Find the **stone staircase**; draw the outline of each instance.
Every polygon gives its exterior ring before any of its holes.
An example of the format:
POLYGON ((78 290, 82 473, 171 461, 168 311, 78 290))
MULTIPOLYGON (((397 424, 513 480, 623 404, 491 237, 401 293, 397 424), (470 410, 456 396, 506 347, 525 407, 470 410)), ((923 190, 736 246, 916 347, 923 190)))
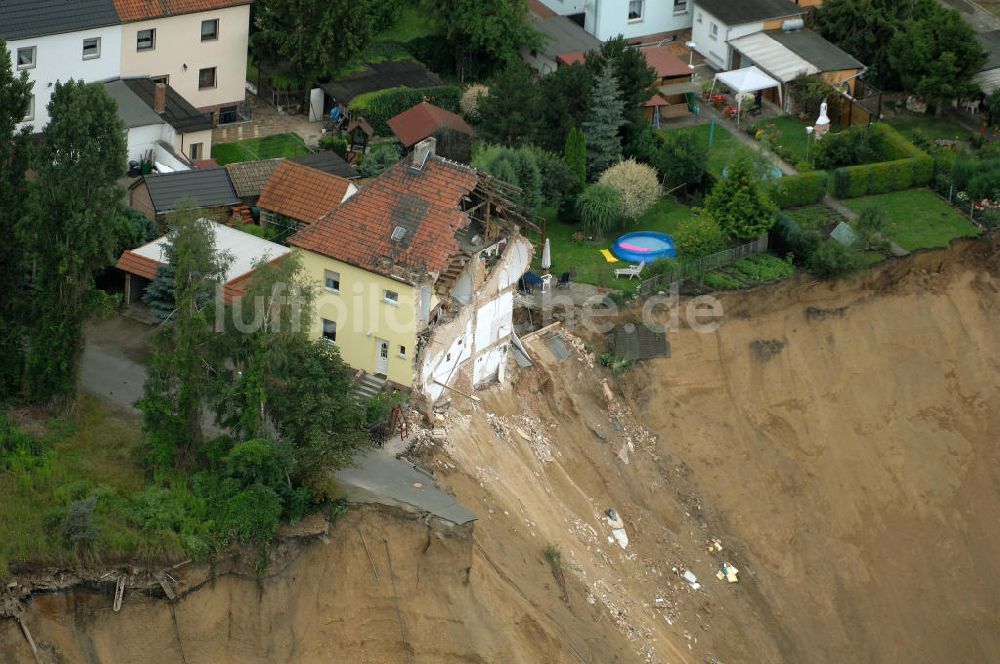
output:
POLYGON ((364 401, 373 398, 383 390, 387 382, 387 377, 364 373, 360 378, 356 379, 352 387, 351 396, 357 401, 364 401))

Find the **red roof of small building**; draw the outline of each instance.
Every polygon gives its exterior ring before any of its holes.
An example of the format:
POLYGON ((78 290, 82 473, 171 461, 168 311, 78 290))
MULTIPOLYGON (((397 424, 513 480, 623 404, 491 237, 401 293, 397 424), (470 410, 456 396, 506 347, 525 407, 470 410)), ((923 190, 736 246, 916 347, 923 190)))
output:
POLYGON ((427 102, 422 102, 389 119, 387 123, 397 137, 405 147, 409 147, 445 128, 449 128, 458 132, 471 136, 475 136, 475 131, 458 115, 427 102))
POLYGON ((673 78, 692 75, 692 69, 687 66, 689 65, 675 55, 664 45, 655 46, 641 47, 640 49, 646 58, 648 65, 655 70, 659 78, 673 78))
POLYGON ((262 209, 280 214, 305 223, 312 223, 341 204, 351 184, 349 180, 291 161, 283 161, 277 165, 260 195, 258 206, 262 209))
POLYGON ((119 16, 123 22, 130 22, 219 9, 235 6, 251 4, 251 0, 113 0, 119 16))
POLYGON ((671 104, 661 93, 656 93, 645 103, 645 107, 649 107, 666 106, 671 104))
POLYGON ((114 266, 124 271, 152 280, 156 277, 158 269, 164 264, 154 259, 139 255, 131 251, 125 250, 114 266))
POLYGON ((348 124, 347 131, 352 134, 355 129, 360 128, 367 136, 371 137, 375 134, 374 130, 368 122, 362 117, 353 120, 348 124))
POLYGON ((470 223, 469 216, 460 209, 461 200, 477 186, 479 177, 473 169, 433 156, 427 160, 422 170, 415 170, 410 159, 402 161, 380 175, 348 200, 315 223, 293 235, 288 243, 379 274, 400 277, 399 270, 441 273, 451 258, 459 249, 454 233, 470 223))
POLYGON ((557 55, 557 59, 558 63, 568 66, 579 63, 580 64, 585 63, 585 53, 582 51, 572 51, 557 55))

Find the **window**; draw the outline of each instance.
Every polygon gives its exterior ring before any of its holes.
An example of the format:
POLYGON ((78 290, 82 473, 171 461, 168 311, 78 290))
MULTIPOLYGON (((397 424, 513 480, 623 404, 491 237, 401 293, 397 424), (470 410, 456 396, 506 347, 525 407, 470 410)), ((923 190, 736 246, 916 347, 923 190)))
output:
POLYGON ((322 319, 322 337, 330 342, 336 342, 336 322, 325 319, 322 319))
POLYGON ((98 59, 100 56, 100 50, 101 42, 100 38, 89 38, 83 40, 82 55, 82 60, 98 59))
POLYGON ((673 14, 682 14, 687 13, 688 9, 687 4, 687 0, 674 0, 673 14))
POLYGON ((27 112, 23 119, 24 122, 26 122, 34 120, 35 112, 35 95, 31 94, 29 102, 29 107, 27 112))
POLYGON ((22 70, 34 68, 36 65, 36 49, 35 45, 30 47, 22 47, 17 50, 17 69, 22 70))
POLYGON ((714 22, 710 24, 710 37, 714 40, 716 40, 718 36, 718 25, 714 22))
POLYGON ((201 41, 212 41, 218 39, 218 31, 219 23, 218 19, 213 19, 211 20, 205 20, 201 22, 201 41))
POLYGON ((146 29, 137 31, 137 51, 152 50, 155 48, 155 29, 146 29))
POLYGON ((405 358, 406 356, 406 348, 404 345, 400 345, 399 348, 399 353, 398 353, 401 358, 405 358))
POLYGON ((189 148, 190 159, 194 160, 198 160, 202 158, 202 152, 203 144, 199 142, 200 143, 192 143, 189 148))
POLYGON ((153 82, 154 86, 159 83, 161 83, 165 85, 169 85, 169 75, 160 75, 156 76, 151 76, 150 79, 153 82))
POLYGON ((337 272, 326 270, 324 280, 324 286, 326 290, 335 293, 340 293, 340 274, 337 272))
POLYGON ((199 89, 207 89, 216 87, 216 68, 213 67, 201 69, 199 72, 199 89))
POLYGON ((703 16, 702 12, 698 12, 697 15, 697 23, 701 24, 703 21, 703 16))
POLYGON ((628 19, 631 21, 640 20, 643 18, 644 0, 629 0, 628 7, 628 19))
POLYGON ((397 292, 389 290, 384 290, 384 301, 389 304, 397 305, 399 296, 397 292))

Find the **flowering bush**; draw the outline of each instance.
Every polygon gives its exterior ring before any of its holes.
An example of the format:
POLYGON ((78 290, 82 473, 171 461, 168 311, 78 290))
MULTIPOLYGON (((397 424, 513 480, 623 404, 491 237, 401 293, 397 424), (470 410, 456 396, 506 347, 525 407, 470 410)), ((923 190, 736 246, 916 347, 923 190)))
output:
POLYGON ((656 203, 660 195, 660 186, 655 169, 648 165, 640 163, 633 159, 628 159, 615 164, 603 172, 598 181, 599 184, 609 187, 617 192, 621 203, 621 217, 628 222, 634 222, 656 203))
POLYGON ((464 91, 460 99, 460 109, 467 120, 476 122, 479 118, 479 106, 481 97, 485 97, 489 95, 489 88, 481 84, 473 84, 464 91))

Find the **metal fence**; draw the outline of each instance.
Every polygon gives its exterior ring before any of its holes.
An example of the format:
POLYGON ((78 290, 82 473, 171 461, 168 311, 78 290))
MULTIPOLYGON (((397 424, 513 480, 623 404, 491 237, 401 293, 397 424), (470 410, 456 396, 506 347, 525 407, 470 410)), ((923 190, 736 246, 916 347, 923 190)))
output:
POLYGON ((706 256, 687 263, 679 264, 672 269, 660 273, 644 281, 638 286, 637 293, 642 296, 646 296, 660 290, 672 283, 698 276, 738 260, 766 252, 769 246, 769 236, 765 234, 752 241, 742 245, 706 256))

